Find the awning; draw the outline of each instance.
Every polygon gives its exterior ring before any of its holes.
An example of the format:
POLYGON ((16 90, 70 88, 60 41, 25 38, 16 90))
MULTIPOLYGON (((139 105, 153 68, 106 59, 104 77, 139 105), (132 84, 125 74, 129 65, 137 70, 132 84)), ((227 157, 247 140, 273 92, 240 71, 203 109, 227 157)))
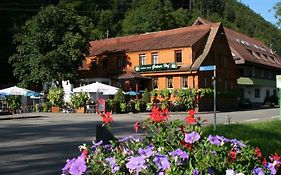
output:
POLYGON ((123 74, 119 76, 118 75, 118 79, 122 80, 135 79, 151 79, 149 78, 144 76, 138 73, 132 72, 127 72, 123 74))

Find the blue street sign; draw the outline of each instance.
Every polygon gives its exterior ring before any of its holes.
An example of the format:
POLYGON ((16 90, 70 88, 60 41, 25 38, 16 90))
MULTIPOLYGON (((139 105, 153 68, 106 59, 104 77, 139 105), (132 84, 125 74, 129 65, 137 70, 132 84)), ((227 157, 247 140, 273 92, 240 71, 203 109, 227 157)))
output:
POLYGON ((216 69, 216 66, 215 65, 212 65, 208 66, 201 66, 199 67, 199 71, 212 71, 216 69))

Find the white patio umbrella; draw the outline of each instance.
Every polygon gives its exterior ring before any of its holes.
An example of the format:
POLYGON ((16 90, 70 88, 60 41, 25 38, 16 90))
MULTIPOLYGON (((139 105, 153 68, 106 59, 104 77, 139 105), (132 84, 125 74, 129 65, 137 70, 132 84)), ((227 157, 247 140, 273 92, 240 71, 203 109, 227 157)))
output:
POLYGON ((113 95, 117 93, 115 92, 117 92, 119 88, 112 86, 104 84, 97 82, 94 83, 80 87, 76 88, 73 89, 73 92, 81 92, 98 93, 103 93, 105 95, 113 95))
POLYGON ((36 96, 34 97, 40 96, 40 94, 34 91, 23 88, 17 87, 18 86, 14 86, 12 87, 11 87, 3 89, 0 90, 0 93, 4 93, 10 95, 17 95, 28 96, 32 97, 30 96, 36 96))

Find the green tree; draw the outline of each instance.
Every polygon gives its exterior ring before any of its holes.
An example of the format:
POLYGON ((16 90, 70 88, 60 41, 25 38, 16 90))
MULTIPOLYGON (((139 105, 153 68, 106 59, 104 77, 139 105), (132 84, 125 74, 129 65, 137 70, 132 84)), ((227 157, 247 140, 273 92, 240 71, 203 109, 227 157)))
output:
POLYGON ((278 23, 277 23, 280 27, 281 23, 281 2, 279 2, 275 4, 274 8, 275 12, 275 16, 278 20, 278 23))
POLYGON ((122 25, 123 27, 123 32, 126 34, 142 33, 147 32, 158 31, 173 28, 174 26, 174 21, 173 17, 171 13, 173 12, 173 8, 170 0, 140 0, 136 5, 134 8, 127 12, 127 13, 124 20, 122 25))
POLYGON ((71 8, 66 4, 61 4, 57 6, 51 5, 41 9, 37 15, 28 20, 22 28, 21 32, 16 34, 13 41, 17 44, 16 53, 8 59, 14 68, 14 74, 23 85, 36 84, 41 84, 45 82, 54 82, 59 86, 61 86, 61 80, 74 80, 77 74, 78 68, 82 65, 82 61, 87 53, 88 53, 89 41, 91 34, 92 25, 89 18, 80 16, 71 8))

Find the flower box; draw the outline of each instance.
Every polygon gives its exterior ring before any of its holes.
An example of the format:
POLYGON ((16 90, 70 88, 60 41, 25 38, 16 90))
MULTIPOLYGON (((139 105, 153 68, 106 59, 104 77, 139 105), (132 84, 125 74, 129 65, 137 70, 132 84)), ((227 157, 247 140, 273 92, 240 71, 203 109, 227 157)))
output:
POLYGON ((76 113, 85 113, 86 111, 85 112, 85 107, 79 107, 77 108, 76 109, 76 113))
POLYGON ((56 113, 60 112, 60 107, 58 106, 52 106, 51 111, 51 112, 56 113))

